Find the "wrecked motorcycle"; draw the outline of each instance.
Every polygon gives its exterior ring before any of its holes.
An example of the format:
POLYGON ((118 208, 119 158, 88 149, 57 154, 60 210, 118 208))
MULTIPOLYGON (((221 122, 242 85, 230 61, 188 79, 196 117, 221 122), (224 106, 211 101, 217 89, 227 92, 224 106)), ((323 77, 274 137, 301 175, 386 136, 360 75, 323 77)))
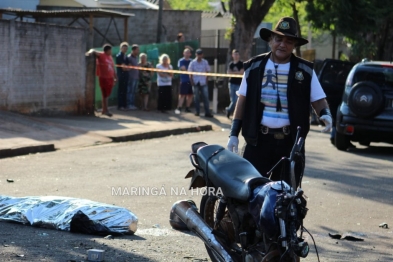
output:
MULTIPOLYGON (((303 190, 297 185, 295 177, 295 166, 300 163, 304 168, 304 161, 301 151, 304 142, 303 138, 299 138, 299 130, 290 157, 283 157, 269 173, 278 167, 282 168, 280 181, 273 181, 262 176, 249 162, 238 155, 218 145, 208 145, 202 142, 193 144, 190 156, 191 163, 196 168, 189 172, 186 178, 192 178, 190 190, 201 188, 205 188, 206 192, 202 198, 199 214, 195 204, 191 201, 179 201, 174 204, 171 213, 182 221, 186 227, 197 235, 205 244, 208 253, 212 261, 219 262, 239 261, 248 262, 254 261, 271 262, 286 262, 299 261, 307 256, 309 252, 309 246, 302 234, 307 231, 302 224, 307 212, 306 201, 303 190)), ((301 176, 298 182, 301 186, 301 176)))

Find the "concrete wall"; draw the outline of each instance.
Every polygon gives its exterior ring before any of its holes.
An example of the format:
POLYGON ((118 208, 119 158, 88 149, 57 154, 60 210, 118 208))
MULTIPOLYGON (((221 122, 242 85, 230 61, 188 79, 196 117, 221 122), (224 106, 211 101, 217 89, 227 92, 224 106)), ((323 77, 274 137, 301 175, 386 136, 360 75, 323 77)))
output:
POLYGON ((51 114, 62 113, 83 113, 86 107, 86 60, 84 55, 87 35, 86 30, 50 25, 4 20, 0 20, 0 38, 3 42, 0 46, 0 109, 30 114, 37 113, 51 114))
MULTIPOLYGON (((178 33, 181 32, 185 35, 185 40, 192 40, 199 39, 201 32, 201 11, 189 11, 167 10, 163 10, 163 30, 162 42, 175 42, 178 33)), ((158 10, 135 9, 128 11, 136 15, 129 19, 128 28, 128 42, 131 44, 148 44, 157 42, 156 41, 157 36, 158 10)), ((110 19, 97 19, 95 23, 96 27, 105 31, 110 19)), ((110 39, 116 39, 118 44, 120 44, 115 30, 111 30, 107 32, 110 39)), ((96 35, 94 43, 99 46, 102 44, 102 38, 96 35)), ((123 32, 124 26, 121 20, 117 23, 119 32, 123 32)))
MULTIPOLYGON (((185 35, 186 40, 192 40, 199 39, 201 34, 201 11, 191 11, 165 10, 163 12, 163 42, 174 42, 178 33, 181 32, 185 35)), ((131 44, 150 44, 156 42, 157 35, 158 11, 146 9, 111 9, 111 10, 134 14, 135 16, 129 18, 128 23, 128 42, 131 44)), ((114 45, 118 45, 123 41, 124 23, 124 19, 116 18, 116 28, 112 21, 107 33, 108 40, 114 45)), ((110 22, 110 18, 96 18, 93 25, 104 35, 106 31, 110 22)), ((39 21, 43 22, 55 24, 67 25, 74 19, 54 18, 49 19, 42 19, 39 21)), ((93 45, 87 48, 99 47, 108 42, 95 31, 93 45)), ((55 10, 64 9, 65 7, 42 6, 38 6, 38 9, 45 10, 55 10)), ((85 27, 89 26, 83 20, 79 19, 79 21, 71 26, 81 27, 85 27)), ((67 7, 67 9, 79 9, 75 8, 67 7)))

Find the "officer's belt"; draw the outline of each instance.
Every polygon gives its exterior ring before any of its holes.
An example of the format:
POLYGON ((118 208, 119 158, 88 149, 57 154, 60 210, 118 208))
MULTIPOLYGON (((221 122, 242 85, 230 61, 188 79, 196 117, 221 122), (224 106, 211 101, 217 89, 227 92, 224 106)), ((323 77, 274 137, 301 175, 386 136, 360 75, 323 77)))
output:
POLYGON ((266 126, 262 125, 260 127, 260 132, 265 135, 269 134, 273 134, 276 139, 283 139, 284 137, 285 136, 290 134, 290 126, 285 126, 281 128, 270 128, 266 126))

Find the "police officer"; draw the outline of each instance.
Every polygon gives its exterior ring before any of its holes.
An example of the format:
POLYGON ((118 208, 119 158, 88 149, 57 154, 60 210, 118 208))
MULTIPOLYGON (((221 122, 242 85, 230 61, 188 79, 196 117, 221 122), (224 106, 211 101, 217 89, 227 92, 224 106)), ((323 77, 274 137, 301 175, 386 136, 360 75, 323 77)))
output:
MULTIPOLYGON (((282 17, 273 30, 262 28, 259 36, 270 44, 271 52, 254 57, 244 63, 244 73, 238 94, 239 96, 231 128, 230 137, 227 145, 227 149, 237 153, 239 141, 238 136, 241 130, 246 142, 243 155, 263 176, 284 156, 288 157, 295 141, 298 126, 302 127, 300 135, 305 139, 309 131, 310 102, 322 122, 326 123, 322 132, 330 132, 332 125, 332 117, 322 88, 313 69, 313 63, 293 55, 295 47, 304 45, 309 42, 305 39, 298 37, 297 24, 292 17, 282 17)), ((272 174, 271 180, 280 180, 280 169, 272 174)), ((303 170, 296 173, 298 183, 300 174, 303 170)))

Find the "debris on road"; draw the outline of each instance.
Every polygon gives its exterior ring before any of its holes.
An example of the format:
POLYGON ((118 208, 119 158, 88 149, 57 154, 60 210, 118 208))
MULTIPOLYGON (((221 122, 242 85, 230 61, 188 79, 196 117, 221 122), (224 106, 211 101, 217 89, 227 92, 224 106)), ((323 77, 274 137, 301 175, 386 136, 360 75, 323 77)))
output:
POLYGON ((97 262, 104 261, 104 250, 96 249, 89 249, 87 252, 88 257, 87 258, 88 261, 92 261, 97 262))
POLYGON ((6 181, 10 183, 14 182, 14 180, 12 179, 7 179, 6 181))
POLYGON ((385 223, 382 223, 378 226, 385 229, 388 229, 389 228, 387 223, 383 222, 385 223))
POLYGON ((329 232, 329 236, 334 239, 341 239, 341 235, 339 234, 330 234, 329 232))
POLYGON ((12 197, 0 195, 0 221, 11 222, 15 222, 40 227, 87 234, 105 235, 134 234, 137 229, 138 218, 130 211, 124 208, 83 199, 64 197, 51 196, 33 197, 12 197))
POLYGON ((363 235, 361 234, 354 233, 350 232, 346 232, 348 233, 340 234, 333 234, 329 233, 329 236, 334 239, 344 240, 353 241, 364 241, 364 239, 358 236, 363 235))

